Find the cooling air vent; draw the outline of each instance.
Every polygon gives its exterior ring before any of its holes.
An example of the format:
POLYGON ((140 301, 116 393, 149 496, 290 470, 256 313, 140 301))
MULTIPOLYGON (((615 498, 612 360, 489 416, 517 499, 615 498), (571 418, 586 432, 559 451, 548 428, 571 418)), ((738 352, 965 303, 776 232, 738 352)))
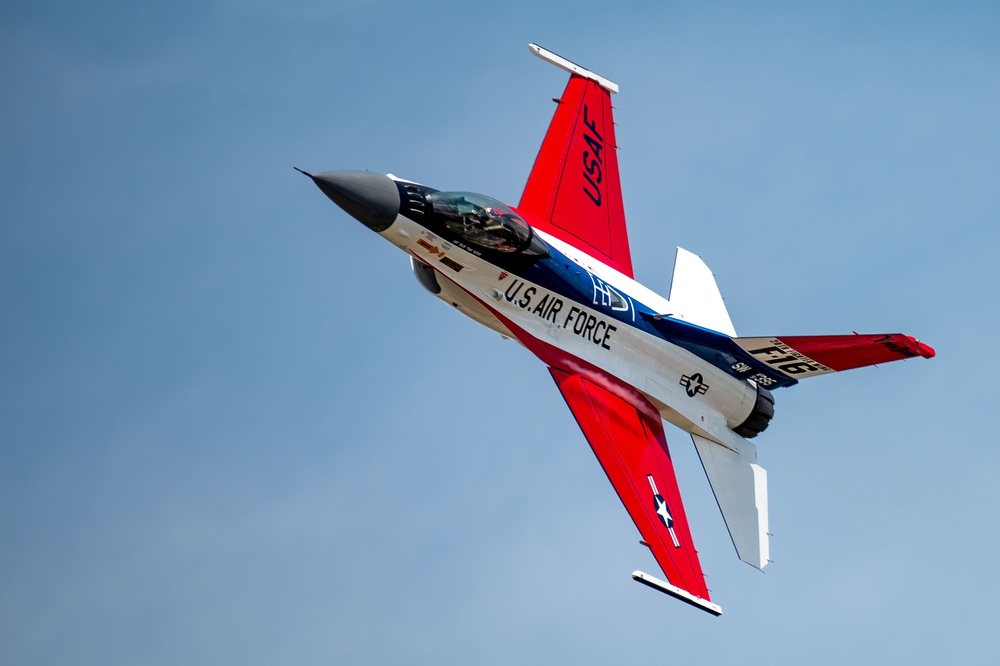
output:
POLYGON ((401 203, 400 210, 401 214, 415 221, 421 222, 430 212, 425 196, 438 191, 435 189, 412 183, 396 182, 400 192, 400 199, 401 203))

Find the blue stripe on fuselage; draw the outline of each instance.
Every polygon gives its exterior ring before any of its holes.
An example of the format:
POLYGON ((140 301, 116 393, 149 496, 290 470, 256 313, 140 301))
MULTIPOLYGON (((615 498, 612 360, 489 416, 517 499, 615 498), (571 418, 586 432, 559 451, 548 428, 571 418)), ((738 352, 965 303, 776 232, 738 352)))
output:
MULTIPOLYGON (((550 256, 538 260, 526 269, 514 274, 569 301, 598 311, 608 318, 627 326, 631 326, 682 348, 729 374, 740 379, 753 379, 768 389, 797 384, 797 380, 781 375, 742 349, 727 335, 679 320, 654 311, 617 287, 612 287, 559 251, 549 245, 550 256)), ((539 315, 544 317, 552 311, 543 309, 539 315)), ((512 300, 509 287, 507 299, 512 300)))

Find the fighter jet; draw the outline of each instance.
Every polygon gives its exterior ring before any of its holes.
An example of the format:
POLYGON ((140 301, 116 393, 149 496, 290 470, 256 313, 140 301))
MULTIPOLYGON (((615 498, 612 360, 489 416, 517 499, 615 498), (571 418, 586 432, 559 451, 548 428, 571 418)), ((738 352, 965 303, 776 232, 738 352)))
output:
POLYGON ((324 194, 361 223, 408 254, 413 273, 429 292, 501 336, 516 340, 545 363, 596 456, 666 579, 636 570, 631 576, 637 581, 718 616, 723 610, 710 599, 679 491, 662 420, 690 433, 736 550, 741 560, 762 570, 769 561, 767 479, 751 440, 766 429, 774 413, 773 391, 824 374, 914 357, 934 357, 934 349, 904 334, 738 337, 710 269, 693 253, 677 248, 669 297, 663 298, 634 280, 620 185, 611 99, 617 84, 532 43, 530 52, 570 74, 517 207, 477 193, 439 190, 398 177, 361 171, 332 171, 309 176, 324 194))

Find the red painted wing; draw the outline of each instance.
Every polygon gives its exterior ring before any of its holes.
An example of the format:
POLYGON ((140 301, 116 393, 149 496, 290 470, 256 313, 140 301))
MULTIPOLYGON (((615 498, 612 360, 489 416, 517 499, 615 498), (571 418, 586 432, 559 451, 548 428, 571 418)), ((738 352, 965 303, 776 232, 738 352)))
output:
POLYGON ((595 81, 573 74, 561 98, 525 188, 518 210, 534 227, 576 247, 632 278, 632 265, 623 207, 610 93, 595 81))
POLYGON ((707 601, 709 597, 680 496, 660 417, 651 404, 639 395, 629 395, 626 399, 582 376, 550 367, 551 373, 604 470, 653 555, 671 584, 707 601))

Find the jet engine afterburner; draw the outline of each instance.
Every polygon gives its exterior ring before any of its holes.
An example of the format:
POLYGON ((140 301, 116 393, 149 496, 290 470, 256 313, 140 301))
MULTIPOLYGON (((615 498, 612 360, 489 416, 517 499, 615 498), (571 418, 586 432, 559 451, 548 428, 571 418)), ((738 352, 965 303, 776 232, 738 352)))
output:
POLYGON ((752 438, 756 436, 767 428, 774 414, 774 398, 770 391, 758 385, 755 404, 748 417, 738 426, 733 428, 733 432, 745 438, 752 438))

